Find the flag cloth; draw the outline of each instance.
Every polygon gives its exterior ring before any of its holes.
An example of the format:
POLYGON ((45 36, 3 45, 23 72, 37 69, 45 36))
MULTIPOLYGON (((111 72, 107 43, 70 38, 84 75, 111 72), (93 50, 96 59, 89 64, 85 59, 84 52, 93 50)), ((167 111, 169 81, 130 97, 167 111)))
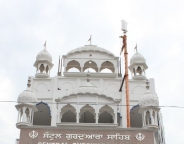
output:
POLYGON ((125 35, 121 37, 123 38, 123 43, 120 53, 120 56, 123 51, 126 45, 126 35, 125 35))
POLYGON ((88 41, 91 41, 91 35, 89 39, 88 41))

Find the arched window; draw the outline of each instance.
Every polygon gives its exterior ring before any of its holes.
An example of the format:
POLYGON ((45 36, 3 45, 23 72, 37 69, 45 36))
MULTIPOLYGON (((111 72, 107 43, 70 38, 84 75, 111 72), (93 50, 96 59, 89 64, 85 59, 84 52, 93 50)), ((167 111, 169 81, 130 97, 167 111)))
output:
POLYGON ((30 112, 28 108, 26 108, 25 112, 28 124, 30 121, 30 112))
POLYGON ((113 120, 113 116, 111 115, 114 115, 114 112, 112 108, 107 105, 103 106, 99 111, 99 121, 97 122, 102 123, 113 123, 114 121, 113 120))
POLYGON ((49 68, 47 64, 46 68, 46 72, 48 75, 49 68))
POLYGON ((76 111, 74 107, 69 104, 68 104, 62 108, 61 111, 61 122, 76 122, 76 111))
POLYGON ((68 72, 69 69, 74 68, 78 69, 80 73, 81 69, 80 64, 78 61, 73 60, 71 61, 67 64, 66 71, 68 72))
POLYGON ((79 122, 82 123, 95 123, 95 119, 94 114, 95 116, 95 112, 94 108, 93 108, 90 106, 89 105, 85 105, 85 106, 81 108, 80 112, 79 116, 80 114, 80 118, 79 122))
POLYGON ((41 64, 39 68, 41 74, 42 73, 43 73, 45 68, 43 64, 41 64))
POLYGON ((142 70, 140 66, 138 66, 136 72, 138 75, 142 75, 142 70))
POLYGON ((149 110, 148 112, 147 110, 145 118, 146 122, 146 126, 147 125, 151 124, 151 119, 149 110))
POLYGON ((102 73, 102 70, 107 69, 111 70, 108 72, 112 71, 110 72, 113 73, 115 72, 115 69, 113 63, 109 61, 106 61, 102 63, 101 66, 100 70, 102 73))
POLYGON ((50 108, 47 103, 41 102, 37 104, 36 103, 36 108, 37 106, 38 111, 34 113, 33 124, 34 125, 41 125, 50 126, 51 124, 51 117, 50 108))
POLYGON ((152 113, 153 121, 152 119, 152 124, 155 124, 155 111, 153 111, 152 113))
POLYGON ((98 72, 97 64, 93 61, 91 60, 86 62, 85 62, 83 70, 84 72, 88 72, 84 70, 86 70, 90 68, 94 70, 90 70, 90 72, 98 72))
POLYGON ((137 127, 142 128, 142 115, 138 112, 140 108, 139 105, 136 105, 132 107, 130 111, 130 123, 131 127, 137 127))

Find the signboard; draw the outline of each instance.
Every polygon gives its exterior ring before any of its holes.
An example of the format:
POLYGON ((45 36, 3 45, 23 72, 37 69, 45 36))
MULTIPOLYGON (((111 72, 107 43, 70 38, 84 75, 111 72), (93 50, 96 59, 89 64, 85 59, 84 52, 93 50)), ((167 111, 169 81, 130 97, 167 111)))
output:
POLYGON ((26 129, 21 129, 20 138, 20 144, 154 144, 153 132, 152 131, 124 130, 88 130, 68 129, 36 129, 28 128, 26 129))

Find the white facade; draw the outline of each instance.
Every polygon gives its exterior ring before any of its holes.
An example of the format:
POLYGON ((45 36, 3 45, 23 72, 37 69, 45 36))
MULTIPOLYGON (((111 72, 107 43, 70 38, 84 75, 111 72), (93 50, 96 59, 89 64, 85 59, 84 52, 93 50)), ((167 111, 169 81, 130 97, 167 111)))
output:
MULTIPOLYGON (((122 92, 119 92, 122 80, 119 73, 119 57, 114 56, 114 54, 105 49, 92 45, 87 45, 73 50, 62 56, 62 60, 60 61, 57 76, 51 77, 50 75, 50 71, 53 65, 51 56, 46 49, 39 53, 37 57, 34 65, 36 69, 35 77, 30 77, 30 90, 35 94, 37 101, 30 101, 32 105, 37 106, 30 110, 32 120, 27 123, 22 123, 18 119, 17 126, 19 128, 26 125, 30 127, 34 126, 52 126, 63 127, 70 126, 77 127, 87 126, 91 128, 100 127, 127 128, 126 105, 125 92, 124 85, 122 92), (71 72, 72 68, 76 68, 75 72, 71 72), (109 69, 110 73, 106 73, 109 69), (90 69, 88 74, 89 67, 90 69)), ((151 129, 155 129, 155 144, 165 144, 164 136, 164 132, 161 113, 160 114, 159 104, 155 105, 149 104, 155 100, 156 95, 154 79, 149 79, 149 95, 153 95, 153 97, 149 96, 144 96, 148 93, 146 87, 146 71, 148 67, 146 63, 146 59, 140 54, 137 52, 131 59, 129 69, 131 73, 131 79, 129 79, 130 107, 131 127, 136 128, 151 129), (148 111, 150 115, 147 115, 148 111), (147 105, 144 103, 148 102, 147 105)), ((22 101, 18 101, 19 119, 23 116, 20 112, 21 110, 25 111, 25 107, 30 102, 22 101)))

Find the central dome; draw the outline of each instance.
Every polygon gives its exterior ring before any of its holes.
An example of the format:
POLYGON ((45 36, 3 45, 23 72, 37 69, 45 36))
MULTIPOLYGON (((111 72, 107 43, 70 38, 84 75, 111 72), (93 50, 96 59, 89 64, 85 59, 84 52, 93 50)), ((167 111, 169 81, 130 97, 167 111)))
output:
POLYGON ((67 55, 70 55, 74 53, 81 52, 89 52, 87 51, 92 52, 96 52, 105 53, 111 56, 114 56, 114 54, 107 50, 103 48, 98 47, 95 45, 85 45, 85 46, 74 49, 68 52, 67 55))

